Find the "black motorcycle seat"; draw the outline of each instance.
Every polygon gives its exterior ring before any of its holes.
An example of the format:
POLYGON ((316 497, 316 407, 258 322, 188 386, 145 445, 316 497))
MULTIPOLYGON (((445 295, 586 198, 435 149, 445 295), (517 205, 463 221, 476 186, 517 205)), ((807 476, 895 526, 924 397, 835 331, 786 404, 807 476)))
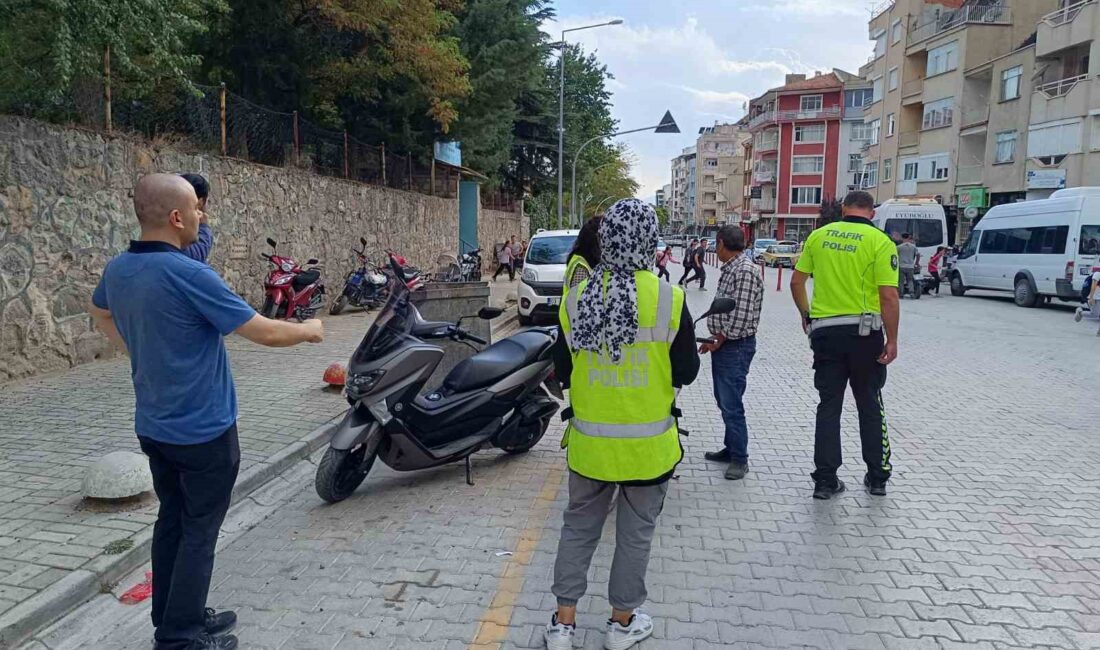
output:
POLYGON ((292 279, 292 286, 297 292, 319 280, 321 274, 319 270, 304 270, 292 279))
POLYGON ((444 380, 442 388, 444 393, 450 394, 472 390, 488 386, 538 359, 553 343, 553 339, 544 332, 532 330, 522 332, 497 342, 456 365, 444 380))

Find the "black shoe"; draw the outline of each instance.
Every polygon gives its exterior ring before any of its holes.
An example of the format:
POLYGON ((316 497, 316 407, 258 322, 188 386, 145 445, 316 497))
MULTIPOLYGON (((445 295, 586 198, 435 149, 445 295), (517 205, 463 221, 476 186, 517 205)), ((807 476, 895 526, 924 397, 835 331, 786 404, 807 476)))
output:
POLYGON ((728 449, 723 448, 722 450, 711 452, 706 452, 704 456, 706 460, 716 462, 722 462, 727 463, 731 461, 731 458, 728 449))
POLYGON ((237 616, 235 612, 229 611, 217 612, 211 608, 205 608, 204 629, 206 634, 213 636, 223 635, 233 630, 237 623, 237 616))
POLYGON ((827 500, 847 490, 844 482, 838 479, 834 479, 834 481, 816 481, 813 496, 814 499, 827 500))
POLYGON ((739 480, 744 478, 748 470, 748 464, 746 463, 731 462, 724 475, 725 479, 730 480, 739 480))
POLYGON ((154 650, 192 650, 235 650, 238 646, 238 640, 236 636, 229 634, 218 636, 212 636, 208 634, 203 634, 192 640, 191 643, 185 646, 160 642, 155 642, 154 646, 154 650))
POLYGON ((885 496, 887 493, 886 484, 886 480, 873 480, 869 475, 865 475, 864 484, 870 494, 876 496, 885 496))

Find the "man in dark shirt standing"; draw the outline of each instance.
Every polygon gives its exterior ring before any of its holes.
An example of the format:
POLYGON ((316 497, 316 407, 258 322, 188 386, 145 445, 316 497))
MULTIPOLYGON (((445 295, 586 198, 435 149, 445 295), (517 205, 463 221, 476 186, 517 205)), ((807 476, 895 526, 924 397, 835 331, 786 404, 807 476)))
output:
POLYGON ((223 338, 233 332, 262 345, 280 347, 323 340, 322 322, 313 319, 300 324, 264 319, 230 289, 212 268, 183 254, 183 248, 197 241, 201 205, 192 186, 180 176, 153 173, 140 179, 134 191, 134 205, 141 229, 141 240, 131 242, 129 250, 110 261, 94 293, 90 313, 98 328, 129 352, 136 403, 135 426, 142 451, 147 455, 160 506, 152 540, 153 590, 151 619, 155 629, 155 650, 236 649, 237 638, 227 633, 236 625, 236 614, 205 608, 219 530, 228 508, 240 461, 235 390, 223 338))
POLYGON ((699 281, 700 291, 708 291, 705 287, 706 276, 705 263, 705 257, 707 250, 707 243, 705 239, 699 241, 697 246, 693 252, 693 263, 695 271, 695 276, 688 281, 687 284, 695 280, 699 281))

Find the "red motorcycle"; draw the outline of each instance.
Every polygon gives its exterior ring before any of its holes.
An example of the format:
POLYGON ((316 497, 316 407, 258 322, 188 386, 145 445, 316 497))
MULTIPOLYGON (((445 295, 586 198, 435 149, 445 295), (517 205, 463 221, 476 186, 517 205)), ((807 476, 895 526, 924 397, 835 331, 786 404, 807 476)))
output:
POLYGON ((409 291, 414 291, 423 287, 426 281, 426 279, 420 270, 414 267, 408 265, 406 258, 389 249, 384 249, 389 261, 388 268, 383 269, 384 273, 392 278, 395 277, 391 269, 394 263, 403 270, 404 281, 409 291))
POLYGON ((293 258, 277 255, 277 244, 272 238, 267 238, 267 243, 274 249, 272 254, 261 253, 261 257, 269 261, 274 267, 264 281, 265 297, 260 313, 265 317, 274 318, 305 320, 313 318, 324 302, 325 289, 321 279, 321 270, 316 259, 307 260, 307 268, 303 270, 293 258))

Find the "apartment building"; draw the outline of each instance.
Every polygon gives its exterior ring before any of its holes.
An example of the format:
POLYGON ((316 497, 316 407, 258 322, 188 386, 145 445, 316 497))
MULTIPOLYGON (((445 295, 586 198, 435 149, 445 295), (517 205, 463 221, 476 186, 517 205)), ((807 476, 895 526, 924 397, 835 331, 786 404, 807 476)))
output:
POLYGON ((694 223, 695 203, 696 153, 695 146, 684 148, 681 154, 672 160, 671 167, 672 178, 671 189, 669 196, 670 230, 677 232, 694 223))
POLYGON ((1027 136, 1027 163, 1026 190, 1028 199, 1043 198, 1061 187, 1100 186, 1100 80, 1091 70, 1094 51, 1100 56, 1100 3, 1096 0, 1061 0, 1053 10, 1042 17, 1037 26, 1035 50, 1035 89, 1030 95, 1030 123, 1027 136))
POLYGON ((728 223, 740 223, 740 205, 743 192, 744 142, 751 137, 747 130, 738 124, 716 124, 712 126, 700 128, 696 146, 696 176, 697 182, 694 223, 701 227, 722 225, 728 223))
MULTIPOLYGON (((1019 132, 1014 146, 1009 132, 991 131, 990 122, 995 117, 994 129, 1002 129, 1023 110, 1022 94, 998 100, 1004 82, 1009 90, 1023 86, 1022 76, 1004 79, 1003 74, 1027 63, 1027 45, 1039 19, 1057 8, 1058 0, 896 0, 880 6, 869 23, 870 38, 876 44, 870 60, 860 71, 862 77, 871 83, 872 95, 864 118, 873 135, 863 153, 863 186, 880 201, 899 196, 937 197, 944 205, 952 232, 959 217, 976 216, 975 212, 964 209, 984 202, 986 156, 992 148, 995 161, 997 138, 1001 138, 1003 152, 1019 144, 1019 132), (1017 104, 994 108, 994 103, 1017 104)), ((1012 169, 1002 173, 990 173, 990 180, 1010 177, 1012 169)), ((1007 182, 998 195, 1019 191, 1007 182)), ((965 222, 958 227, 960 234, 970 229, 965 222)))
POLYGON ((861 83, 851 74, 838 70, 827 73, 819 73, 810 78, 800 74, 787 74, 784 85, 770 90, 750 102, 748 115, 753 141, 751 146, 753 166, 750 207, 750 219, 755 224, 756 236, 802 240, 815 228, 822 201, 842 195, 855 177, 848 171, 850 154, 858 146, 851 144, 853 124, 863 122, 863 105, 845 121, 846 83, 861 83), (840 162, 843 152, 844 164, 840 162))
POLYGON ((661 188, 658 188, 655 192, 654 207, 659 208, 666 207, 667 203, 667 196, 665 188, 670 186, 666 185, 661 188))

